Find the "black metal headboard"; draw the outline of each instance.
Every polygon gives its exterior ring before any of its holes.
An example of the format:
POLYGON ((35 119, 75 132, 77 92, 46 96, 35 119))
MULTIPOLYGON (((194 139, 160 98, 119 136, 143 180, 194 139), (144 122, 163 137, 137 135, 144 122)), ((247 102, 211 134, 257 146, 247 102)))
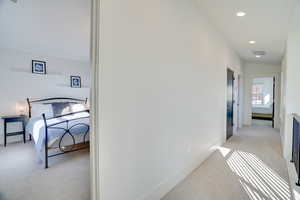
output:
POLYGON ((31 100, 28 98, 27 97, 28 109, 28 114, 29 118, 31 118, 31 114, 32 104, 35 103, 44 103, 54 101, 75 101, 75 102, 87 104, 88 98, 84 99, 73 98, 63 97, 55 97, 53 98, 39 99, 31 100))

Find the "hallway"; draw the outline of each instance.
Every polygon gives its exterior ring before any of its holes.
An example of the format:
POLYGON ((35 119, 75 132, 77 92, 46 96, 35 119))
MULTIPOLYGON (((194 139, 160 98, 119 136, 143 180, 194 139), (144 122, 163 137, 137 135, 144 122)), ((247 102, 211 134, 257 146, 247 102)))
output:
POLYGON ((292 199, 290 191, 286 162, 281 155, 282 153, 279 132, 267 127, 254 127, 244 128, 240 130, 238 135, 233 136, 230 140, 216 151, 197 169, 163 198, 163 200, 214 200, 218 199, 227 200, 260 200, 264 199, 269 200, 285 200, 292 199))

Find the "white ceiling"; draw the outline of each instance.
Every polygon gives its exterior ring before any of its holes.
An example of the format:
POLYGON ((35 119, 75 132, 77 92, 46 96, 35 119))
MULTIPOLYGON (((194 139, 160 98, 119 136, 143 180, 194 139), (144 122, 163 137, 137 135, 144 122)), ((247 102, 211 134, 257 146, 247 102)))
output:
MULTIPOLYGON (((90 30, 90 0, 18 0, 17 4, 8 0, 0 0, 0 48, 8 48, 31 52, 35 52, 40 54, 86 61, 89 60, 90 30)), ((288 28, 288 20, 294 0, 198 0, 201 10, 207 15, 209 20, 221 31, 232 46, 238 52, 242 59, 249 61, 262 61, 272 63, 280 63, 284 51, 288 28), (267 52, 267 55, 259 59, 254 56, 252 50, 262 50, 267 52), (247 15, 241 18, 236 17, 237 11, 245 11, 247 15), (249 45, 248 40, 254 40, 258 42, 254 45, 249 45)))
POLYGON ((6 48, 15 49, 40 55, 45 55, 83 61, 89 61, 90 31, 90 0, 19 0, 15 3, 9 0, 0 0, 0 48, 6 48))
POLYGON ((285 44, 287 37, 289 16, 291 13, 295 0, 198 0, 201 11, 205 12, 204 15, 207 15, 209 20, 214 24, 217 29, 223 33, 228 41, 241 57, 244 61, 260 61, 270 63, 280 63, 285 50, 285 44), (256 58, 251 51, 266 51, 267 55, 262 58, 256 58), (236 14, 239 11, 243 11, 248 14, 244 17, 237 17, 236 14), (254 40, 258 43, 251 45, 247 41, 254 40))

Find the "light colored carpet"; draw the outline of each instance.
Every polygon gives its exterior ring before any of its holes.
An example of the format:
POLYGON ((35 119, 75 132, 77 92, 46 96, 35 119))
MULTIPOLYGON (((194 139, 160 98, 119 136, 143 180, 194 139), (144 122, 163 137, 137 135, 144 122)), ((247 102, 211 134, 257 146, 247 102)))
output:
POLYGON ((237 136, 233 136, 226 144, 221 147, 214 153, 197 169, 163 198, 163 200, 253 200, 288 200, 292 199, 289 184, 286 163, 282 156, 279 133, 274 129, 266 127, 253 127, 242 129, 237 136))
POLYGON ((0 147, 0 200, 90 200, 90 193, 89 154, 88 150, 84 150, 67 154, 49 159, 49 169, 44 169, 43 165, 36 163, 36 153, 32 141, 25 144, 21 143, 9 143, 5 149, 1 144, 0 147))

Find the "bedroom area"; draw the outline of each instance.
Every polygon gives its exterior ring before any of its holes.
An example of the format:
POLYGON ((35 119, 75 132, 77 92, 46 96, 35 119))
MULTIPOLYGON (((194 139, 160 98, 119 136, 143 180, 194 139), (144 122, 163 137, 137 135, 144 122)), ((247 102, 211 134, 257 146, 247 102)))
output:
POLYGON ((275 83, 275 78, 273 77, 255 77, 257 78, 253 78, 252 89, 252 123, 253 125, 264 126, 273 127, 274 129, 274 113, 275 105, 274 107, 275 83))
POLYGON ((90 102, 91 92, 90 41, 91 8, 90 1, 82 0, 53 0, 49 1, 27 0, 0 0, 0 89, 1 93, 0 118, 0 200, 34 200, 38 199, 49 200, 90 200, 90 102))

